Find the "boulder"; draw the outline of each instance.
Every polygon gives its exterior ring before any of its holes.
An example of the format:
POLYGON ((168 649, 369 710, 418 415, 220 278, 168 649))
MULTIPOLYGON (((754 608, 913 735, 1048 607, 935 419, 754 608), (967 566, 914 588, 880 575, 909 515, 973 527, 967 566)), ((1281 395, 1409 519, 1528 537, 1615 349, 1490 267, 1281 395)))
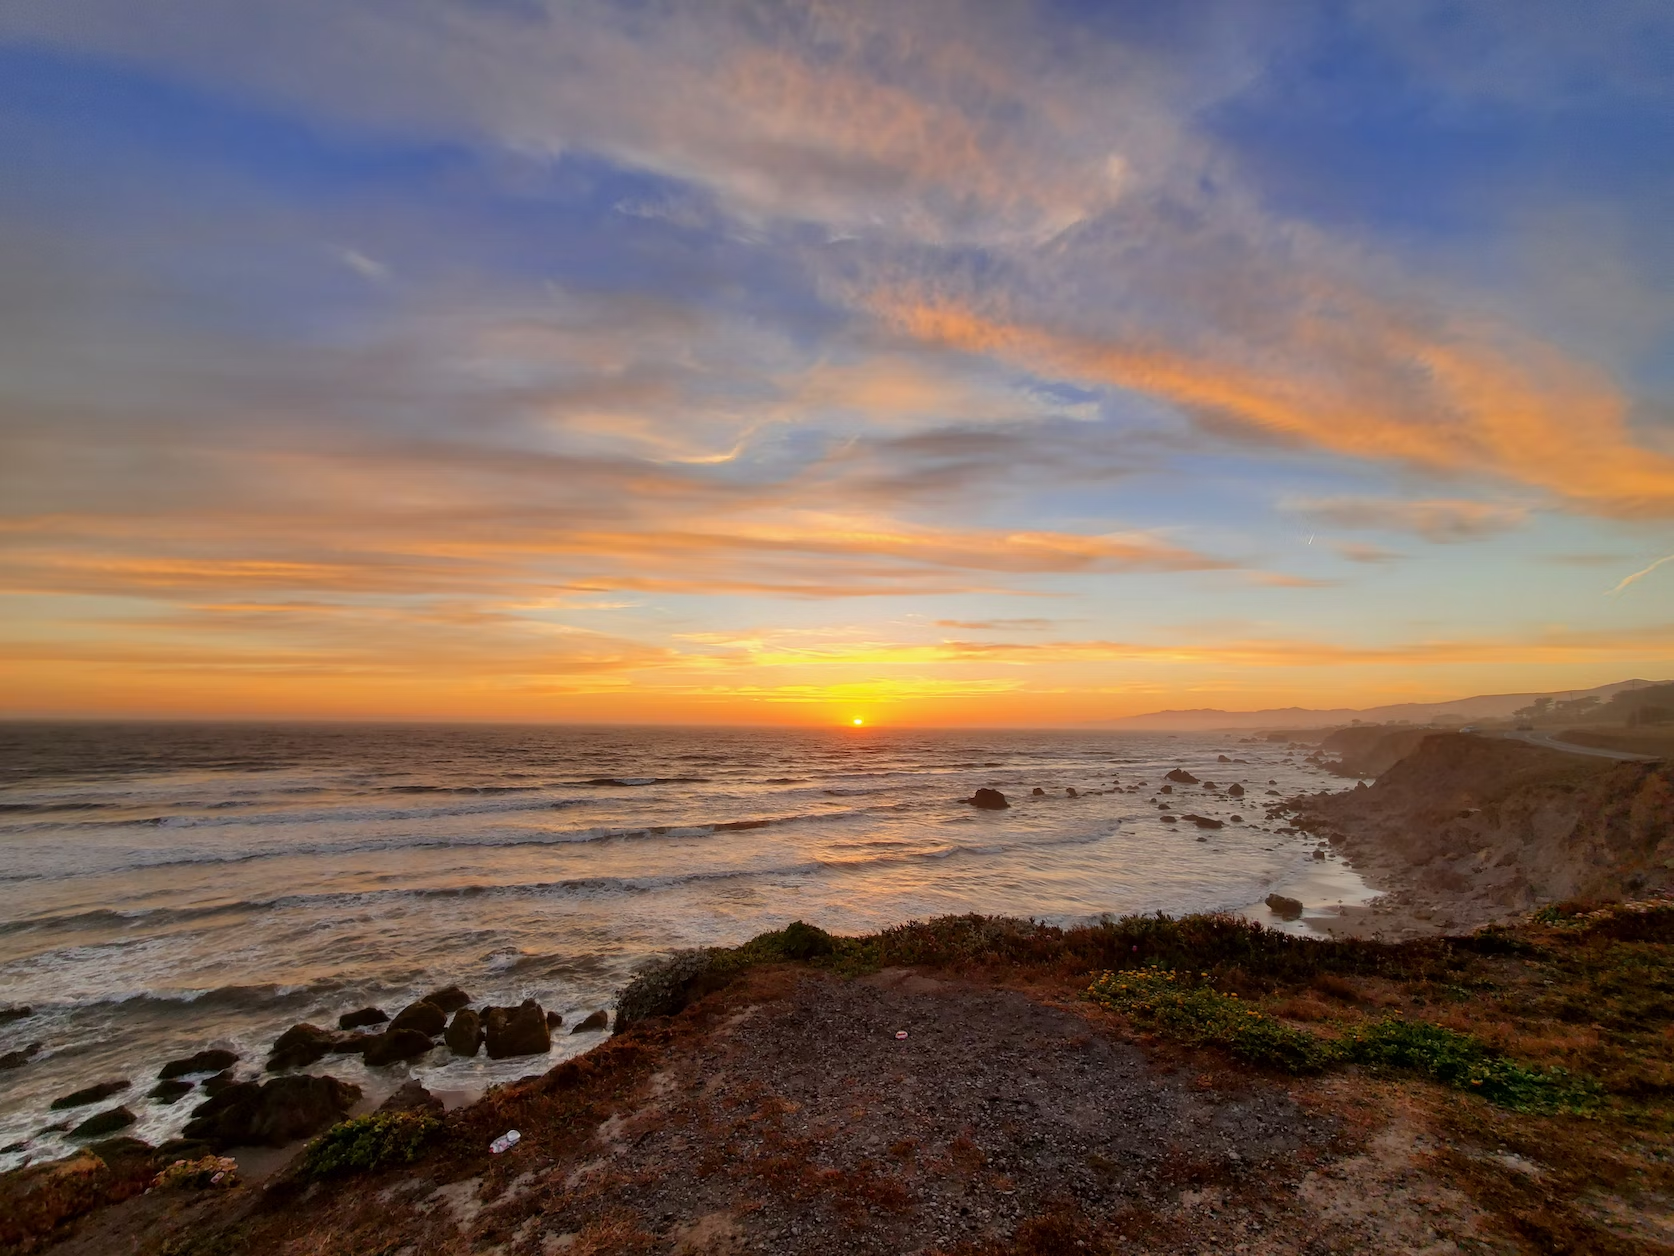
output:
POLYGON ((332 1046, 331 1051, 335 1054, 363 1054, 371 1042, 380 1035, 361 1032, 346 1034, 335 1041, 332 1046))
POLYGON ((1066 787, 1066 797, 1075 798, 1079 796, 1078 791, 1073 787, 1066 787))
POLYGON ((1226 792, 1231 797, 1243 797, 1245 794, 1245 788, 1240 784, 1235 783, 1230 786, 1226 792))
POLYGON ((1266 905, 1281 919, 1289 921, 1300 918, 1305 907, 1300 900, 1275 893, 1267 896, 1265 900, 1266 905))
POLYGON ((609 1020, 609 1013, 603 1009, 599 1009, 585 1018, 572 1029, 572 1034, 595 1031, 600 1031, 608 1028, 609 1020))
POLYGON ((175 1079, 162 1080, 149 1091, 147 1097, 164 1104, 171 1104, 194 1088, 192 1083, 175 1079))
POLYGON ((434 1045, 430 1036, 414 1029, 406 1028, 398 1029, 392 1028, 381 1034, 369 1036, 364 1053, 364 1059, 367 1066, 376 1067, 413 1059, 432 1049, 434 1045))
POLYGON ((330 1077, 297 1074, 274 1078, 261 1085, 253 1082, 236 1083, 195 1109, 183 1132, 185 1138, 207 1141, 219 1150, 250 1145, 280 1146, 310 1136, 343 1118, 361 1094, 359 1088, 330 1077))
POLYGON ((28 1017, 33 1014, 32 1007, 25 1005, 11 1005, 4 1007, 0 1007, 0 1024, 7 1023, 28 1017))
POLYGON ((1167 780, 1183 784, 1197 784, 1199 779, 1183 769, 1177 768, 1165 774, 1167 780))
POLYGON ((1324 861, 1323 860, 1327 857, 1323 849, 1317 849, 1313 852, 1312 859, 1324 861))
POLYGON ((1224 828, 1224 822, 1210 817, 1188 814, 1181 818, 1191 821, 1200 829, 1219 829, 1224 828))
POLYGON ((989 788, 978 788, 968 802, 972 805, 980 809, 996 810, 1009 808, 1009 803, 1005 797, 1000 791, 989 788))
POLYGON ((407 1029, 416 1030, 430 1037, 438 1036, 445 1030, 447 1023, 447 1013, 437 1005, 426 1000, 420 1000, 404 1008, 388 1025, 389 1032, 407 1029))
POLYGON ((96 1138, 111 1134, 134 1123, 137 1119, 134 1113, 125 1106, 118 1106, 98 1113, 84 1120, 72 1129, 69 1136, 73 1138, 96 1138))
POLYGON ((555 1011, 549 1010, 546 1013, 546 1019, 549 1029, 554 1029, 562 1026, 563 1022, 563 1018, 561 1014, 555 1011))
POLYGON ((1217 762, 1222 763, 1231 763, 1232 761, 1229 757, 1224 754, 1217 755, 1217 762))
POLYGON ((421 1001, 431 1003, 439 1008, 446 1014, 450 1014, 469 1005, 472 1001, 471 996, 457 985, 451 985, 426 995, 421 1001))
POLYGON ((126 1079, 104 1081, 60 1097, 52 1101, 50 1107, 53 1111, 88 1105, 103 1100, 128 1088, 129 1083, 126 1079))
POLYGON ((175 1060, 165 1064, 158 1074, 159 1080, 167 1080, 194 1073, 217 1073, 228 1069, 238 1061, 239 1057, 235 1052, 223 1049, 206 1049, 186 1058, 175 1060))
POLYGON ((496 1059, 527 1055, 544 1054, 550 1051, 551 1037, 543 1009, 534 999, 528 999, 516 1008, 488 1008, 484 1021, 485 1043, 489 1058, 496 1059))
POLYGON ((0 1056, 0 1070, 6 1070, 20 1068, 41 1052, 42 1044, 37 1042, 20 1049, 7 1052, 0 1056))
POLYGON ((339 1017, 339 1028, 345 1031, 388 1022, 389 1015, 373 1005, 347 1013, 343 1014, 339 1017))
POLYGON ((233 1071, 229 1069, 204 1080, 201 1084, 201 1089, 208 1095, 214 1095, 234 1084, 236 1080, 233 1071))
POLYGON ((1045 790, 1038 786, 1031 789, 1031 795, 1039 797, 1045 796, 1045 790))
POLYGON ((440 1115, 445 1106, 415 1078, 406 1082, 381 1103, 375 1111, 379 1113, 426 1111, 440 1115))
MULTIPOLYGON (((444 1041, 451 1052, 456 1056, 469 1058, 477 1055, 482 1043, 482 1030, 481 1019, 477 1013, 468 1008, 461 1008, 455 1012, 444 1036, 444 1041)), ((551 1018, 550 1013, 547 1019, 550 1025, 551 1018)))
POLYGON ((1158 818, 1163 822, 1172 824, 1178 822, 1178 817, 1171 815, 1163 815, 1158 818))
POLYGON ((328 1054, 338 1037, 334 1032, 306 1023, 300 1023, 285 1031, 274 1044, 266 1066, 268 1072, 304 1067, 314 1063, 328 1054))
POLYGON ((1173 793, 1173 789, 1172 785, 1165 785, 1159 788, 1159 793, 1171 795, 1173 793))
POLYGON ((1229 821, 1235 823, 1244 823, 1244 818, 1239 814, 1233 814, 1229 816, 1229 821))

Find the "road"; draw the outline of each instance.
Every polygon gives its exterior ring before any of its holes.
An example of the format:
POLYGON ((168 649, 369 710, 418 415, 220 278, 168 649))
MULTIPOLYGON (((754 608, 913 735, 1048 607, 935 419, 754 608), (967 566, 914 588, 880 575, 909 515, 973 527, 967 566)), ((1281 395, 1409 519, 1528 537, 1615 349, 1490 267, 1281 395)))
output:
POLYGON ((1660 760, 1660 756, 1602 748, 1584 746, 1557 740, 1548 734, 1529 731, 1510 731, 1494 734, 1505 739, 1514 739, 1561 752, 1605 758, 1623 762, 1654 762, 1660 760))

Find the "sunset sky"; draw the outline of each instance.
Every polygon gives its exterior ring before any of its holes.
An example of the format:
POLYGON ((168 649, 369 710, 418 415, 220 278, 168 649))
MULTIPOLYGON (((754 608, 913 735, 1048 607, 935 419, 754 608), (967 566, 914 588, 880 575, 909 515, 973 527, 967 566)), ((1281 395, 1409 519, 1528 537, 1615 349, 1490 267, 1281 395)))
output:
POLYGON ((1674 462, 1674 7, 1661 0, 1026 3, 427 0, 9 0, 0 7, 0 714, 1063 725, 1168 707, 1350 706, 1673 677, 1674 462))

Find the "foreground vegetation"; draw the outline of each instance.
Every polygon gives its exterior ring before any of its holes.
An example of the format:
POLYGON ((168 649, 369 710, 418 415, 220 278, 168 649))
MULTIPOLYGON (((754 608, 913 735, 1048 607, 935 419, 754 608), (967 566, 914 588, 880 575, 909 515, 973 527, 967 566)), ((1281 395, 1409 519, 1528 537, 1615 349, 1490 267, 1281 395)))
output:
MULTIPOLYGON (((1381 1129, 1417 1128, 1426 1147, 1421 1168, 1483 1217, 1490 1250, 1605 1253, 1674 1252, 1674 1236, 1656 1222, 1674 1193, 1674 900, 1554 906, 1512 927, 1399 943, 1295 937, 1227 916, 1134 916, 1068 929, 1011 919, 963 916, 907 924, 862 937, 839 937, 799 922, 736 947, 682 952, 644 972, 621 994, 617 1036, 604 1046, 453 1113, 380 1113, 339 1124, 311 1144, 281 1179, 256 1192, 238 1186, 189 1205, 190 1190, 164 1193, 199 1211, 170 1230, 155 1220, 166 1201, 123 1222, 125 1204, 85 1221, 109 1250, 200 1256, 274 1250, 350 1251, 374 1238, 397 1251, 413 1232, 440 1233, 424 1216, 391 1212, 391 1190, 479 1180, 489 1201, 540 1155, 559 1181, 596 1154, 592 1131, 630 1104, 681 1051, 712 1049, 712 1033, 742 1006, 773 1002, 814 970, 833 982, 906 967, 980 988, 1004 985, 1086 1017, 1090 1028, 1140 1043, 1160 1077, 1181 1076, 1206 1096, 1286 1089, 1305 1110, 1329 1114, 1342 1132, 1336 1163, 1350 1163, 1381 1129), (488 1141, 511 1127, 524 1132, 522 1157, 489 1157, 488 1141)), ((92 1207, 142 1191, 160 1167, 98 1168, 91 1159, 75 1176, 42 1165, 0 1186, 0 1251, 33 1251, 92 1207), (29 1182, 49 1182, 58 1195, 8 1196, 29 1182)), ((1079 1211, 1072 1200, 1049 1215, 1023 1216, 1011 1236, 960 1256, 1057 1251, 1197 1250, 1178 1227, 1199 1224, 1166 1200, 1115 1220, 1079 1211)), ((751 1096, 736 1118, 775 1157, 753 1191, 788 1181, 787 1206, 811 1207, 833 1169, 806 1162, 785 1121, 794 1108, 766 1092, 751 1096)), ((907 1198, 891 1175, 985 1172, 977 1146, 958 1139, 943 1163, 908 1138, 841 1181, 868 1183, 867 1207, 907 1198)), ((565 1207, 566 1194, 557 1187, 483 1214, 434 1251, 472 1250, 477 1242, 509 1242, 529 1210, 565 1207)), ((612 1222, 577 1248, 592 1252, 668 1250, 611 1195, 612 1222)), ((1297 1185, 1201 1177, 1202 1166, 1181 1165, 1182 1187, 1240 1192, 1264 1206, 1297 1185)), ((692 1130, 694 1165, 749 1175, 692 1130)), ((1066 1076, 1063 1086, 1097 1085, 1097 1077, 1066 1076)), ((514 1252, 538 1250, 535 1231, 514 1252)))

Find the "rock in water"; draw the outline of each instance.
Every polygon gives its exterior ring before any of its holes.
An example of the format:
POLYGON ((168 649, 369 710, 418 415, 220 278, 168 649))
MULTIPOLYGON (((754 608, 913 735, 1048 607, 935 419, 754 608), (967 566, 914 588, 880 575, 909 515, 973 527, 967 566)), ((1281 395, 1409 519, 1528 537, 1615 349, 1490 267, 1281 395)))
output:
POLYGON ((367 1066, 376 1067, 412 1059, 424 1054, 432 1048, 434 1044, 429 1036, 415 1029, 391 1029, 382 1034, 370 1036, 367 1041, 364 1056, 367 1066))
POLYGON ((236 1080, 233 1072, 229 1069, 207 1079, 201 1083, 201 1089, 207 1094, 213 1096, 235 1084, 236 1080))
POLYGON ((189 1057, 169 1062, 163 1066, 158 1075, 160 1080, 167 1080, 191 1073, 218 1073, 230 1067, 239 1060, 237 1053, 223 1049, 206 1049, 189 1057))
POLYGON ((989 788, 979 788, 968 801, 972 805, 980 809, 996 810, 1009 808, 1009 803, 1002 792, 989 788))
POLYGON ((420 1000, 403 1009, 389 1025, 389 1032, 405 1029, 414 1029, 432 1038, 439 1035, 446 1029, 447 1015, 439 1006, 426 1000, 420 1000))
POLYGON ((461 1008, 455 1012, 444 1036, 445 1044, 456 1057, 476 1057, 482 1042, 481 1019, 477 1013, 467 1008, 461 1008))
POLYGON ((1235 783, 1228 788, 1227 793, 1230 797, 1243 797, 1245 793, 1244 787, 1240 784, 1235 783))
POLYGON ((303 1067, 315 1063, 329 1052, 337 1040, 337 1034, 305 1022, 286 1030, 274 1044, 265 1068, 269 1071, 303 1067))
POLYGON ((577 1024, 572 1030, 572 1034, 602 1030, 608 1027, 609 1019, 608 1011, 599 1009, 577 1024))
POLYGON ((546 1019, 549 1029, 554 1029, 562 1026, 563 1022, 563 1018, 561 1014, 555 1011, 549 1010, 546 1013, 546 1019))
POLYGON ((52 1101, 50 1107, 53 1111, 88 1105, 107 1098, 128 1088, 129 1084, 128 1080, 107 1080, 60 1097, 52 1101))
POLYGON ((1297 899, 1273 893, 1267 896, 1265 900, 1266 905, 1281 919, 1289 921, 1299 919, 1303 913, 1304 907, 1303 903, 1297 899))
POLYGON ((193 1088, 192 1083, 174 1079, 162 1080, 148 1092, 148 1097, 165 1104, 172 1104, 193 1088))
POLYGON ((535 1000, 528 999, 515 1009, 493 1008, 488 1010, 484 1023, 486 1048, 490 1058, 495 1059, 526 1055, 544 1054, 550 1051, 551 1038, 543 1010, 535 1000))
POLYGON ((1078 791, 1073 787, 1066 787, 1066 795, 1071 798, 1075 798, 1079 797, 1078 791))
POLYGON ((1031 795, 1034 796, 1041 797, 1045 796, 1045 791, 1042 787, 1036 786, 1031 791, 1031 795))
POLYGON ((371 1042, 380 1035, 360 1032, 346 1034, 338 1039, 333 1045, 331 1049, 334 1054, 363 1054, 371 1042))
POLYGON ((421 1001, 430 1003, 438 1007, 446 1014, 450 1014, 469 1005, 472 1000, 469 994, 456 985, 451 985, 426 995, 421 1001))
POLYGON ((185 1138, 206 1140, 222 1150, 236 1146, 261 1145, 278 1147, 313 1134, 342 1118, 360 1096, 359 1088, 330 1077, 297 1074, 268 1080, 263 1086, 252 1082, 237 1083, 195 1109, 184 1131, 185 1138))
POLYGON ((345 1031, 388 1022, 389 1015, 373 1005, 358 1010, 344 1014, 339 1017, 339 1028, 345 1031))
POLYGON ((0 1009, 0 1024, 7 1023, 17 1020, 27 1018, 33 1014, 32 1006, 22 1005, 10 1005, 0 1009))
POLYGON ((6 1070, 20 1068, 41 1052, 43 1043, 32 1043, 21 1049, 10 1051, 0 1056, 0 1070, 6 1070))
POLYGON ((379 1113, 425 1111, 439 1115, 444 1109, 444 1104, 414 1078, 408 1081, 394 1092, 375 1110, 379 1113))
POLYGON ((1159 788, 1159 793, 1163 794, 1172 795, 1173 791, 1172 785, 1165 785, 1159 788))
POLYGON ((1220 754, 1217 758, 1217 762, 1224 763, 1231 763, 1232 761, 1229 757, 1224 754, 1220 754))
POLYGON ((1177 783, 1188 784, 1197 784, 1199 779, 1183 769, 1177 768, 1165 774, 1166 779, 1177 783))
POLYGON ((123 1105, 97 1113, 84 1120, 70 1131, 70 1138, 95 1138, 113 1133, 134 1123, 137 1119, 134 1113, 123 1105))

